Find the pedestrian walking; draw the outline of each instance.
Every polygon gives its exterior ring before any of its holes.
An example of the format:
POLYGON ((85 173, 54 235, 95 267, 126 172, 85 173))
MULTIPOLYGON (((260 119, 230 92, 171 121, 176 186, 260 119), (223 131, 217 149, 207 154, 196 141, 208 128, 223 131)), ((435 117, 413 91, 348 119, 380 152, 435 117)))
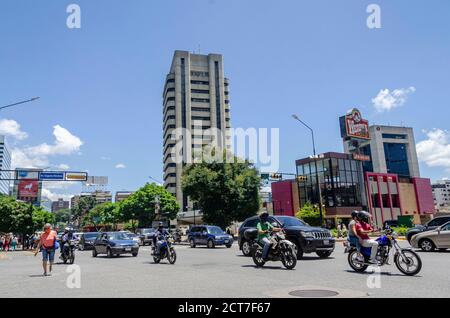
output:
POLYGON ((18 240, 16 236, 14 236, 12 237, 11 246, 13 251, 16 251, 17 243, 18 245, 18 240))
POLYGON ((57 236, 57 232, 53 230, 51 225, 48 222, 44 227, 44 231, 41 235, 35 252, 35 257, 41 249, 42 253, 42 264, 44 271, 44 276, 48 276, 51 273, 54 260, 56 246, 57 236), (49 263, 48 272, 47 271, 47 266, 49 263))
POLYGON ((5 235, 5 238, 3 244, 3 248, 5 252, 8 252, 10 248, 10 237, 7 233, 7 235, 5 235))
POLYGON ((4 237, 2 236, 0 236, 0 251, 4 250, 3 249, 3 245, 4 237))

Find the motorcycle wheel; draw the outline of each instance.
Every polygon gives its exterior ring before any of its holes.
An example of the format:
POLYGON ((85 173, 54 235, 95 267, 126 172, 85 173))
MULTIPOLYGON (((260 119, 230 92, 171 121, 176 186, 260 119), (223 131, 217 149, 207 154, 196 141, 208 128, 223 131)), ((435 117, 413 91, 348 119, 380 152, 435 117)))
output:
POLYGON ((422 267, 422 263, 421 259, 418 254, 411 250, 403 249, 394 256, 394 261, 398 269, 404 274, 409 276, 413 276, 419 273, 422 267))
POLYGON ((70 257, 70 261, 69 262, 70 264, 74 264, 75 256, 73 253, 70 257))
POLYGON ((368 267, 368 265, 360 262, 360 261, 357 260, 357 258, 362 256, 365 263, 366 259, 366 257, 364 256, 356 250, 354 250, 350 252, 348 256, 348 262, 351 268, 355 271, 361 273, 365 271, 368 267))
POLYGON ((177 259, 176 253, 174 249, 171 249, 168 256, 168 260, 170 264, 174 264, 176 261, 176 257, 177 259))
POLYGON ((68 259, 67 258, 63 256, 63 263, 66 264, 67 264, 68 259))
POLYGON ((153 257, 154 263, 158 264, 159 262, 160 264, 160 260, 161 260, 159 256, 155 256, 153 257))
POLYGON ((292 248, 289 248, 289 249, 283 252, 282 257, 282 261, 283 265, 286 269, 291 270, 296 267, 297 261, 297 257, 295 253, 292 248))
POLYGON ((263 259, 262 255, 263 253, 263 249, 259 247, 257 247, 254 251, 252 257, 254 262, 257 267, 261 267, 264 266, 265 262, 263 259))

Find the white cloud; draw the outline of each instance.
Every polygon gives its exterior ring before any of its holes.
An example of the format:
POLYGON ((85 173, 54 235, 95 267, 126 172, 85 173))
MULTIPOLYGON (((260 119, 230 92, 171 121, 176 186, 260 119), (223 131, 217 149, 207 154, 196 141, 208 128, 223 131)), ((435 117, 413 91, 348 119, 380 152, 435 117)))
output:
POLYGON ((16 139, 21 140, 25 139, 29 136, 28 135, 27 133, 22 131, 21 128, 20 124, 13 120, 4 119, 0 119, 0 135, 3 135, 10 136, 16 139))
POLYGON ((51 201, 56 201, 60 198, 64 199, 66 201, 70 201, 70 200, 73 195, 69 194, 62 194, 53 192, 48 189, 44 188, 43 187, 41 194, 42 192, 42 197, 48 198, 51 201))
POLYGON ((115 168, 119 169, 123 169, 126 168, 126 165, 122 163, 120 163, 116 165, 115 168))
POLYGON ((78 137, 72 134, 66 129, 59 125, 55 125, 54 127, 53 133, 56 139, 54 145, 49 145, 45 143, 33 147, 29 147, 27 151, 34 156, 40 156, 63 155, 68 155, 79 151, 80 148, 83 143, 78 137))
POLYGON ((407 99, 408 95, 416 91, 415 87, 411 87, 407 88, 396 89, 391 92, 389 89, 382 89, 375 98, 372 99, 373 105, 378 112, 390 111, 392 109, 404 105, 407 99))
POLYGON ((59 164, 57 167, 59 168, 57 169, 66 170, 70 169, 70 166, 66 164, 59 164))
POLYGON ((450 172, 450 132, 446 130, 438 129, 434 129, 430 131, 425 131, 428 138, 424 140, 417 143, 416 147, 419 160, 423 162, 430 167, 443 167, 450 172))
MULTIPOLYGON (((12 156, 12 164, 13 168, 19 167, 24 168, 45 168, 51 165, 48 157, 56 155, 70 155, 79 152, 80 148, 83 144, 79 137, 75 136, 66 129, 58 125, 54 126, 53 134, 55 137, 55 142, 51 145, 44 143, 36 146, 20 148, 19 147, 13 148, 11 152, 12 156)), ((68 167, 66 164, 64 167, 68 167)))

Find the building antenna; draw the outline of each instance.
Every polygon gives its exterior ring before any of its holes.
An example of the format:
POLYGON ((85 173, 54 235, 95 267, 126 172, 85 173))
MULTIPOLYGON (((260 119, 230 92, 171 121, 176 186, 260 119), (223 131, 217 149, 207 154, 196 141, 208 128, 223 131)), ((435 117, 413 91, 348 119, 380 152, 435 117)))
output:
POLYGON ((200 56, 201 53, 201 49, 200 51, 201 48, 199 43, 198 45, 198 53, 200 56))

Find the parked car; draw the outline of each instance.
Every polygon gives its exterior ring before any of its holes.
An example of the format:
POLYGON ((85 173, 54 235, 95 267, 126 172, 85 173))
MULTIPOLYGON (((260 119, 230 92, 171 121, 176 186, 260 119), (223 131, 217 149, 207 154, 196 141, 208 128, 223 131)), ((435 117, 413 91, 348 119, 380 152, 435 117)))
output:
POLYGON ((94 242, 94 247, 92 252, 92 256, 95 257, 99 254, 106 254, 110 258, 117 255, 126 254, 132 254, 135 258, 138 254, 139 248, 139 244, 132 240, 127 234, 120 232, 103 232, 98 235, 94 242))
POLYGON ((195 226, 190 229, 188 236, 188 240, 191 248, 195 248, 198 245, 205 245, 209 248, 213 248, 216 246, 224 245, 228 248, 232 247, 233 241, 233 237, 230 235, 225 233, 220 227, 216 226, 204 225, 199 226, 195 226))
POLYGON ((141 244, 141 238, 136 234, 132 233, 128 231, 122 231, 124 232, 120 232, 126 234, 127 236, 135 242, 139 244, 141 244))
POLYGON ((78 250, 83 251, 81 250, 85 250, 92 249, 94 245, 94 242, 97 237, 99 233, 100 232, 84 232, 86 233, 82 233, 78 243, 78 250))
POLYGON ((443 225, 435 229, 419 233, 413 236, 410 243, 412 247, 416 248, 420 248, 424 251, 429 252, 434 251, 436 248, 440 250, 445 250, 450 247, 450 222, 448 222, 443 225))
POLYGON ((151 228, 139 228, 141 229, 137 229, 137 235, 140 237, 141 241, 141 245, 143 245, 145 246, 146 244, 151 245, 153 242, 153 238, 155 234, 156 230, 157 229, 151 228))
MULTIPOLYGON (((287 216, 270 216, 268 222, 277 224, 285 230, 287 239, 296 245, 297 258, 301 259, 304 253, 311 253, 315 252, 320 258, 326 258, 330 256, 334 250, 335 246, 335 240, 329 230, 323 228, 313 227, 295 217, 287 216)), ((238 243, 240 249, 246 257, 251 255, 251 244, 245 239, 244 234, 245 230, 249 229, 256 228, 259 221, 258 215, 245 220, 239 228, 238 243)))
POLYGON ((407 241, 411 243, 411 238, 415 235, 422 232, 436 229, 437 228, 450 221, 450 216, 442 216, 440 217, 436 217, 428 222, 426 225, 417 225, 413 228, 407 231, 406 235, 407 241))

